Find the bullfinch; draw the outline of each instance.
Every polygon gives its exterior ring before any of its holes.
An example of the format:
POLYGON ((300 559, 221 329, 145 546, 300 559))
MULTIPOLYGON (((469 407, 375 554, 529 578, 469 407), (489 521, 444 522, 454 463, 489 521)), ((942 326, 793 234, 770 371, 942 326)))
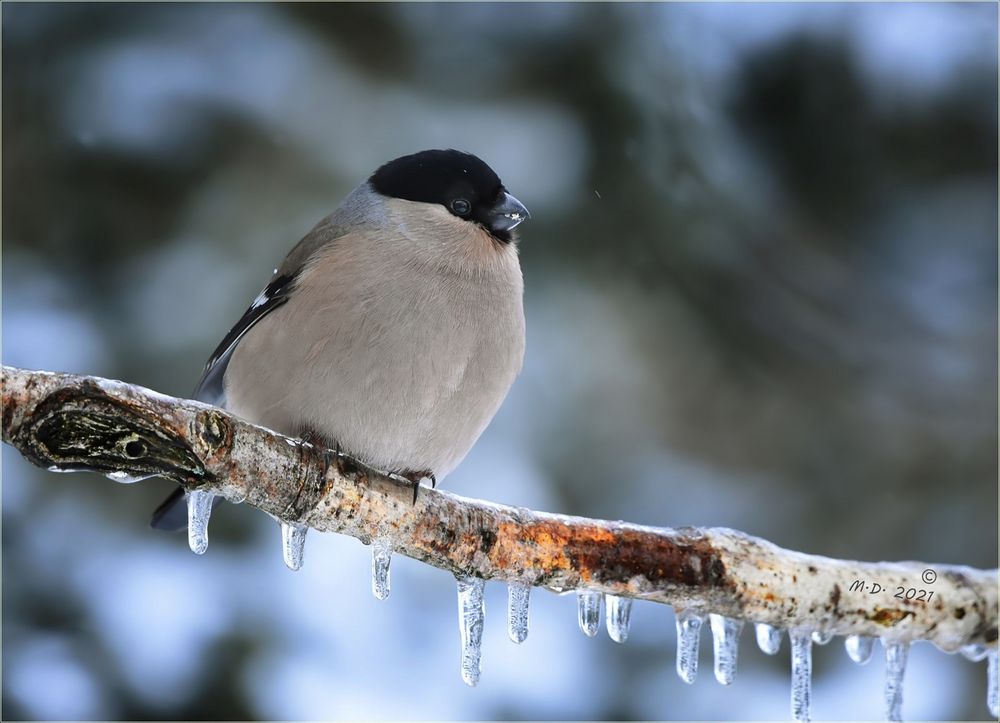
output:
MULTIPOLYGON (((220 406, 250 422, 348 454, 373 467, 409 479, 416 489, 421 479, 437 481, 456 467, 493 418, 521 368, 525 345, 522 278, 514 230, 529 214, 488 165, 474 155, 453 150, 429 150, 395 159, 381 166, 291 249, 268 283, 210 357, 194 398, 220 406)), ((183 529, 187 523, 183 489, 179 489, 154 512, 152 525, 161 529, 183 529)))

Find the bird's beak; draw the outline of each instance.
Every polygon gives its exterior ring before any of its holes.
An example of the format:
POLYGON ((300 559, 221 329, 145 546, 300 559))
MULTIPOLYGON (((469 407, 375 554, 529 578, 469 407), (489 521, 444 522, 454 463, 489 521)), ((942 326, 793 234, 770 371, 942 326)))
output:
POLYGON ((509 232, 523 221, 531 217, 526 207, 512 195, 505 191, 501 200, 492 209, 489 216, 489 226, 495 232, 509 232))

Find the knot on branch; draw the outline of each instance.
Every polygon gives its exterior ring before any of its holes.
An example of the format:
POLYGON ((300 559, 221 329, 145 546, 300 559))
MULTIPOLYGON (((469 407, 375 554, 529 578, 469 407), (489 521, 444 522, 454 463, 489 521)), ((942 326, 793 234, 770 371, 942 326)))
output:
POLYGON ((203 457, 207 463, 220 459, 228 453, 232 445, 234 436, 234 429, 228 417, 216 409, 207 409, 196 416, 194 424, 194 437, 204 446, 203 457))
POLYGON ((146 416, 126 402, 110 396, 97 384, 85 381, 77 388, 62 388, 48 395, 39 402, 30 416, 17 432, 13 441, 34 464, 66 471, 83 470, 110 473, 125 470, 134 475, 158 475, 197 485, 206 481, 209 475, 203 463, 182 437, 165 428, 154 418, 146 416))

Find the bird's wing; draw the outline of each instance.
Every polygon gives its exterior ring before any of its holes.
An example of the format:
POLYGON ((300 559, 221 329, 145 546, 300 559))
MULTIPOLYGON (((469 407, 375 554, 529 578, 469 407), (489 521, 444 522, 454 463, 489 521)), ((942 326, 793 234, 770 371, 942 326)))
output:
POLYGON ((342 207, 319 222, 288 254, 271 280, 221 342, 207 363, 202 378, 195 391, 194 398, 212 404, 221 404, 224 392, 223 378, 230 359, 238 343, 249 330, 269 313, 282 305, 290 298, 296 279, 310 258, 321 248, 337 242, 347 231, 343 218, 344 212, 342 207))
POLYGON ((205 370, 194 394, 194 398, 207 403, 218 404, 224 395, 223 378, 233 352, 239 342, 249 330, 269 313, 283 305, 290 297, 297 274, 281 274, 273 279, 259 294, 248 309, 223 339, 206 364, 205 370))

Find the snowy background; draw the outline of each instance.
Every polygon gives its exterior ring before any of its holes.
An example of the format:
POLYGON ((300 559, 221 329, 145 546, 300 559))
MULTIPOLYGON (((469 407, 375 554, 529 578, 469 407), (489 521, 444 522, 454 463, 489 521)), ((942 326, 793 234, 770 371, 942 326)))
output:
MULTIPOLYGON (((480 154, 533 213, 521 236, 529 336, 525 369, 491 428, 445 486, 459 494, 548 510, 651 524, 729 525, 802 551, 858 559, 906 559, 997 566, 997 7, 991 4, 880 5, 158 5, 3 4, 3 362, 119 378, 183 397, 191 392, 206 358, 290 246, 382 161, 424 148, 455 147, 480 154)), ((369 592, 369 549, 352 539, 312 533, 301 572, 284 569, 276 524, 249 509, 226 505, 213 520, 210 551, 196 558, 182 538, 148 530, 148 513, 172 487, 161 480, 125 487, 93 475, 56 476, 34 468, 3 448, 3 717, 129 719, 306 718, 781 719, 789 710, 787 641, 776 659, 761 654, 745 629, 736 682, 724 689, 712 680, 706 630, 698 681, 687 687, 674 674, 674 619, 668 607, 637 603, 627 644, 585 638, 576 627, 574 599, 535 591, 529 640, 517 647, 504 637, 504 586, 489 584, 482 681, 474 690, 460 682, 454 582, 443 572, 396 557, 390 600, 378 603, 369 592)), ((924 719, 985 718, 985 667, 918 643, 906 675, 904 715, 924 719)), ((839 640, 814 650, 815 718, 880 718, 883 660, 854 667, 839 640)))

